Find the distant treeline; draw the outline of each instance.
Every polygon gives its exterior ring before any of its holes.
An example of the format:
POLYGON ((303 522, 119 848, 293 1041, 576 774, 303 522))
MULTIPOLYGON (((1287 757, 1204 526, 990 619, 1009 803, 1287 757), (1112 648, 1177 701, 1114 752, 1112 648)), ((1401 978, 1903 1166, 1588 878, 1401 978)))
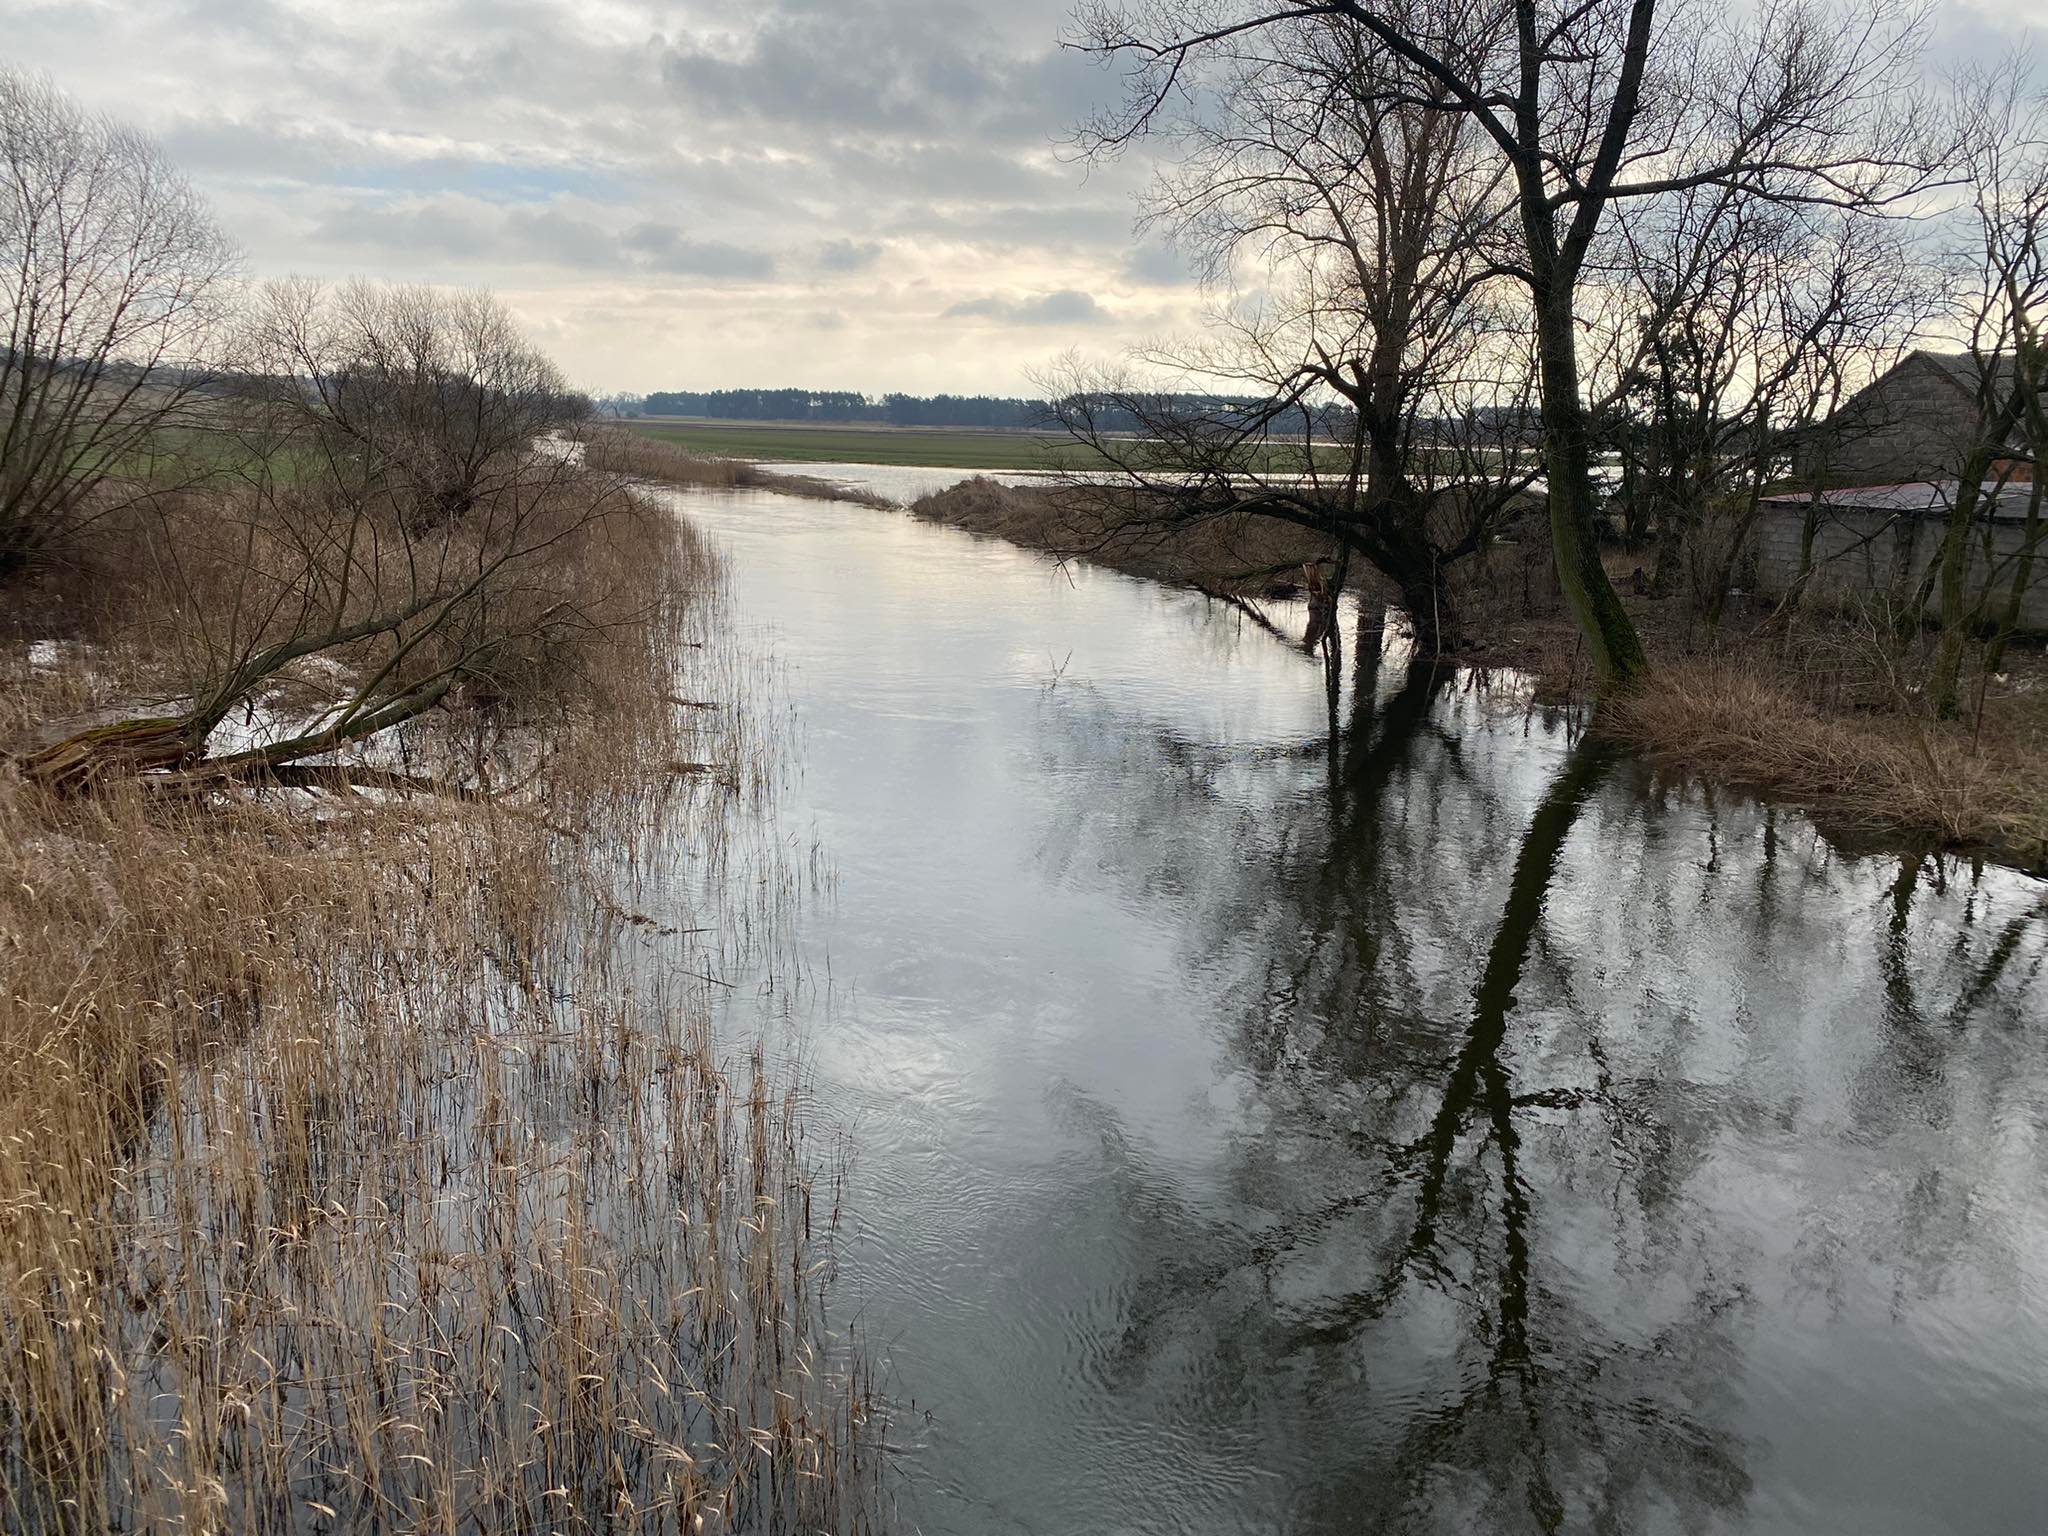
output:
MULTIPOLYGON (((1052 404, 1042 399, 941 394, 927 397, 900 393, 872 396, 850 391, 822 391, 792 388, 654 392, 643 397, 611 396, 600 401, 601 408, 616 415, 684 416, 710 419, 1023 430, 1057 430, 1052 404)), ((1310 425, 1318 436, 1341 435, 1349 431, 1349 413, 1331 407, 1295 408, 1273 423, 1273 431, 1295 435, 1310 425)), ((1215 396, 1173 397, 1173 404, 1188 411, 1223 416, 1262 409, 1263 401, 1215 396)), ((1101 431, 1143 431, 1146 425, 1134 412, 1104 401, 1092 414, 1101 431)))

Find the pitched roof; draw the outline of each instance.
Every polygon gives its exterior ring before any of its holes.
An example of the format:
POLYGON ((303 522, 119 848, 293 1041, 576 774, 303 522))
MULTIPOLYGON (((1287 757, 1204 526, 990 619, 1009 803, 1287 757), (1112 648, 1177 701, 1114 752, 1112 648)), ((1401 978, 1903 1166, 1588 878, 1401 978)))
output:
MULTIPOLYGON (((1825 490, 1817 493, 1822 503, 1832 509, 1900 513, 1921 516, 1945 516, 1954 503, 1960 482, 1953 479, 1825 490)), ((2024 519, 2033 489, 2031 482, 1986 482, 1982 487, 1992 517, 2000 521, 2024 519)), ((1815 497, 1814 491, 1797 491, 1764 496, 1761 502, 1774 508, 1805 508, 1815 497)))

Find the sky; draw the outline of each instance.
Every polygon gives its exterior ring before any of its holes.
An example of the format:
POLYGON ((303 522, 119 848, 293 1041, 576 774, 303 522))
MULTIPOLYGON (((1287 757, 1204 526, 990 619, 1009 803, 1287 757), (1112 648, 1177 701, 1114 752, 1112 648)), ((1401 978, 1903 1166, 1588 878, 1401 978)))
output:
MULTIPOLYGON (((1068 349, 1103 358, 1198 326, 1203 298, 1172 251, 1133 238, 1134 197, 1149 173, 1144 152, 1107 166, 1081 165, 1063 145, 1073 125, 1117 93, 1117 78, 1060 44, 1071 0, 33 0, 0 0, 0 61, 45 72, 80 101, 149 130, 212 202, 255 276, 354 277, 492 287, 580 386, 598 391, 802 385, 884 392, 1031 393, 1031 377, 1068 349)), ((1942 0, 1935 22, 1936 57, 1994 57, 2048 22, 2048 0, 1942 0)))

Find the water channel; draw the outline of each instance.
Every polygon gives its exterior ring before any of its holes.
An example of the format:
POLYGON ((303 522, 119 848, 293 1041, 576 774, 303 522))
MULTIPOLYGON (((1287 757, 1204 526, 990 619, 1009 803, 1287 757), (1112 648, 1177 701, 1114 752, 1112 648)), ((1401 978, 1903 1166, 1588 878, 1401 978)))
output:
MULTIPOLYGON (((1372 619, 1350 628, 1335 672, 1203 599, 871 509, 742 491, 690 493, 676 502, 728 551, 745 639, 785 664, 802 769, 779 814, 792 842, 816 841, 838 877, 795 921, 812 986, 799 1019, 819 1107, 852 1146, 837 1295, 900 1402, 898 1502, 929 1533, 1432 1532, 2026 1532, 2048 1524, 2048 887, 1995 866, 1838 848, 1795 811, 1654 774, 1496 682, 1408 660, 1372 619)), ((737 978, 726 1023, 742 1033, 790 1000, 737 978)))

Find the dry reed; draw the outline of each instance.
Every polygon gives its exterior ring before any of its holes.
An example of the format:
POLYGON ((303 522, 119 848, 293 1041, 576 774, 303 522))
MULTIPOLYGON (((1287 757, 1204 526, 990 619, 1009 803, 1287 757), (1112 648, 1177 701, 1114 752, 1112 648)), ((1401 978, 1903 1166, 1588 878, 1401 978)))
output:
POLYGON ((848 501, 879 508, 892 508, 895 504, 878 495, 818 478, 768 471, 746 460, 698 455, 672 444, 619 428, 599 428, 589 433, 583 443, 583 462, 593 469, 676 485, 761 489, 818 499, 848 501))
MULTIPOLYGON (((650 517, 583 552, 588 582, 641 593, 643 623, 591 632, 570 687, 514 730, 483 717, 410 730, 396 748, 491 786, 490 800, 254 794, 171 808, 138 787, 61 805, 0 779, 0 786, 0 1513, 8 1531, 860 1531, 875 1523, 880 1412, 860 1362, 824 1326, 835 1149, 815 1143, 789 1070, 713 1038, 695 929, 769 928, 774 912, 656 921, 645 906, 719 888, 715 875, 677 873, 750 856, 749 807, 773 780, 773 744, 747 732, 739 661, 716 642, 717 564, 677 522, 650 517)), ((92 665, 125 681, 86 686, 44 677, 8 706, 17 721, 135 682, 120 637, 107 635, 92 665)))
POLYGON ((1332 556, 1329 538, 1265 518, 1229 515, 1187 527, 1168 528, 1131 516, 1112 493, 1059 484, 1015 487, 978 475, 918 499, 909 508, 915 516, 1065 558, 1078 558, 1135 576, 1241 596, 1284 595, 1300 587, 1303 565, 1332 556))
POLYGON ((1939 723, 1899 708, 1884 712, 1827 710, 1809 701, 1781 675, 1730 659, 1674 659, 1661 663, 1648 689, 1602 706, 1603 725, 1661 760, 1701 770, 1714 777, 1799 798, 1838 823, 1921 833, 1948 843, 1993 847, 2030 862, 2048 857, 2048 796, 2040 785, 2040 745, 2019 732, 1974 733, 1970 723, 1939 723))

